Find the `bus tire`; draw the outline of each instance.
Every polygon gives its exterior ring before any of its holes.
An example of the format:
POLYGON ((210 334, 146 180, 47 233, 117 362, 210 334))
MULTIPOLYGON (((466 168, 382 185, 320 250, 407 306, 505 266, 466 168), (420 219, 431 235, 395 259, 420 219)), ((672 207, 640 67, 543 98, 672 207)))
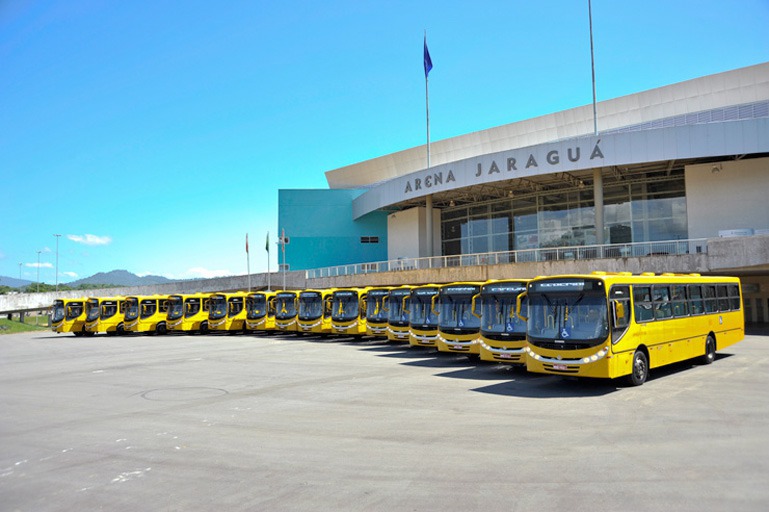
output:
POLYGON ((636 350, 633 356, 631 372, 628 376, 627 379, 628 384, 632 386, 640 386, 647 380, 649 371, 648 358, 645 352, 641 350, 636 350))
POLYGON ((156 329, 156 333, 162 335, 166 334, 167 332, 167 328, 165 322, 162 322, 157 324, 156 329))
POLYGON ((711 364, 715 360, 716 348, 716 342, 712 334, 709 334, 706 339, 705 344, 705 353, 700 360, 702 364, 711 364))

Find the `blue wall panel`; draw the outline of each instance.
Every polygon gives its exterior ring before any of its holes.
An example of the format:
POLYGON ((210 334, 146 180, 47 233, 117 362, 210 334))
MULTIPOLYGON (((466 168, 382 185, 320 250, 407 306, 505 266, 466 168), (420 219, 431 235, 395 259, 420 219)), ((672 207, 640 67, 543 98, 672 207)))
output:
MULTIPOLYGON (((279 230, 284 229, 289 242, 286 248, 286 262, 291 270, 300 270, 347 264, 387 260, 387 212, 373 212, 353 221, 352 210, 352 201, 364 190, 346 189, 325 190, 285 189, 279 191, 279 230), (378 243, 361 243, 361 237, 378 237, 378 243)), ((283 255, 278 253, 278 262, 283 264, 283 255)))

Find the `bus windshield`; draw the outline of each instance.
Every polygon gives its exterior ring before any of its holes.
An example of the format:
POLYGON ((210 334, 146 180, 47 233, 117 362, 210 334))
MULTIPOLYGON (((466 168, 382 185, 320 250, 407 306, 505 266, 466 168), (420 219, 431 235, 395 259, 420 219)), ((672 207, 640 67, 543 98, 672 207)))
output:
POLYGON ((472 314, 472 308, 471 304, 473 295, 479 291, 479 286, 463 286, 461 287, 453 287, 442 290, 440 298, 440 306, 439 327, 442 329, 478 329, 480 326, 480 319, 476 316, 472 314))
POLYGON ((347 321, 357 319, 359 314, 358 303, 358 296, 356 292, 352 291, 342 291, 334 293, 332 305, 332 319, 338 321, 347 321))
POLYGON ((92 322, 98 319, 100 315, 99 300, 97 299, 89 299, 86 304, 87 313, 86 314, 86 322, 92 322))
POLYGON ((52 322, 58 322, 63 320, 65 316, 64 302, 61 300, 55 300, 53 304, 52 315, 52 322))
POLYGON ((216 319, 223 318, 227 313, 227 298, 223 295, 213 295, 210 300, 210 304, 209 317, 212 319, 216 319))
POLYGON ((410 313, 410 324, 415 325, 433 327, 437 327, 437 316, 432 310, 432 298, 438 292, 436 287, 431 289, 420 289, 412 292, 411 296, 410 313))
POLYGON ((280 320, 292 319, 297 313, 295 301, 296 297, 295 293, 285 293, 276 295, 276 306, 275 317, 280 320))
POLYGON ((299 301, 299 309, 298 314, 300 320, 313 320, 321 317, 323 313, 323 303, 321 295, 319 292, 305 292, 300 294, 299 301))
POLYGON ((398 325, 406 325, 409 320, 408 308, 409 308, 410 299, 406 298, 404 310, 404 298, 410 295, 410 290, 390 291, 388 302, 388 322, 398 325))
MULTIPOLYGON (((482 295, 482 322, 481 329, 484 334, 508 334, 525 335, 526 331, 526 322, 516 315, 516 307, 517 293, 513 294, 509 293, 490 293, 482 295)), ((527 300, 522 303, 522 308, 521 315, 528 316, 527 300)), ((520 286, 520 292, 524 291, 523 286, 520 286)))
POLYGON ((168 300, 168 309, 167 318, 170 320, 174 320, 182 317, 183 313, 183 302, 181 297, 177 296, 171 296, 168 300))
POLYGON ((126 303, 125 320, 133 320, 139 317, 139 306, 138 299, 134 297, 129 297, 131 298, 126 299, 126 303))
POLYGON ((529 339, 533 341, 553 342, 557 344, 566 343, 575 343, 582 346, 600 343, 608 337, 608 314, 607 299, 601 283, 597 281, 573 281, 546 282, 536 283, 536 288, 531 288, 528 295, 529 301, 529 315, 527 325, 529 339))
POLYGON ((388 317, 388 311, 387 313, 386 303, 389 292, 388 290, 373 290, 368 293, 367 300, 367 320, 378 322, 387 321, 388 317))
POLYGON ((250 319, 257 319, 261 318, 265 316, 267 311, 266 302, 266 297, 263 295, 253 295, 246 298, 247 317, 250 319))

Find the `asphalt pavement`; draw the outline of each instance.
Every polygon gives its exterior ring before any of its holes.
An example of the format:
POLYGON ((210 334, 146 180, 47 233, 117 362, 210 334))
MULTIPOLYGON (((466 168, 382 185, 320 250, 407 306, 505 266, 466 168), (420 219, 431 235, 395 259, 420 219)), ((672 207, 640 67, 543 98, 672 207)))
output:
POLYGON ((769 504, 769 336, 754 335, 718 354, 713 365, 684 363, 652 371, 647 384, 634 388, 603 380, 579 380, 531 374, 507 366, 474 362, 459 356, 368 339, 302 338, 291 335, 105 336, 86 338, 48 332, 0 335, 0 511, 213 511, 486 511, 713 510, 766 511, 769 504))

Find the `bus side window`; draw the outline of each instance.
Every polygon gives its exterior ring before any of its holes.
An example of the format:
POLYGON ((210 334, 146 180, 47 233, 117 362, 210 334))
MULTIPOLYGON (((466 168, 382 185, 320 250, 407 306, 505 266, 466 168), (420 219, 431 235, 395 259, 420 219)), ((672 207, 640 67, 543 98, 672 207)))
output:
POLYGON ((686 295, 686 285, 675 285, 671 287, 672 291, 672 301, 673 315, 676 317, 688 316, 688 305, 686 295))
POLYGON ((656 319, 672 318, 672 306, 670 302, 670 291, 668 286, 664 285, 654 285, 653 288, 654 310, 656 319))
POLYGON ((633 290, 635 322, 646 322, 654 319, 651 300, 651 288, 648 286, 634 286, 633 290))
POLYGON ((717 297, 718 311, 729 311, 729 301, 727 287, 726 285, 716 285, 717 293, 717 297))
POLYGON ((728 285, 729 298, 730 304, 730 309, 736 311, 740 310, 740 300, 739 285, 728 285))
POLYGON ((717 311, 716 289, 715 285, 703 285, 703 293, 705 300, 704 302, 705 306, 705 313, 713 313, 717 311))
POLYGON ((613 343, 617 343, 622 337, 627 330, 630 322, 631 313, 630 308, 630 291, 627 285, 613 286, 610 292, 610 314, 612 318, 612 328, 611 335, 613 343))
POLYGON ((689 296, 690 310, 692 315, 699 315, 704 313, 704 307, 702 297, 702 291, 700 285, 688 285, 689 292, 689 296))

